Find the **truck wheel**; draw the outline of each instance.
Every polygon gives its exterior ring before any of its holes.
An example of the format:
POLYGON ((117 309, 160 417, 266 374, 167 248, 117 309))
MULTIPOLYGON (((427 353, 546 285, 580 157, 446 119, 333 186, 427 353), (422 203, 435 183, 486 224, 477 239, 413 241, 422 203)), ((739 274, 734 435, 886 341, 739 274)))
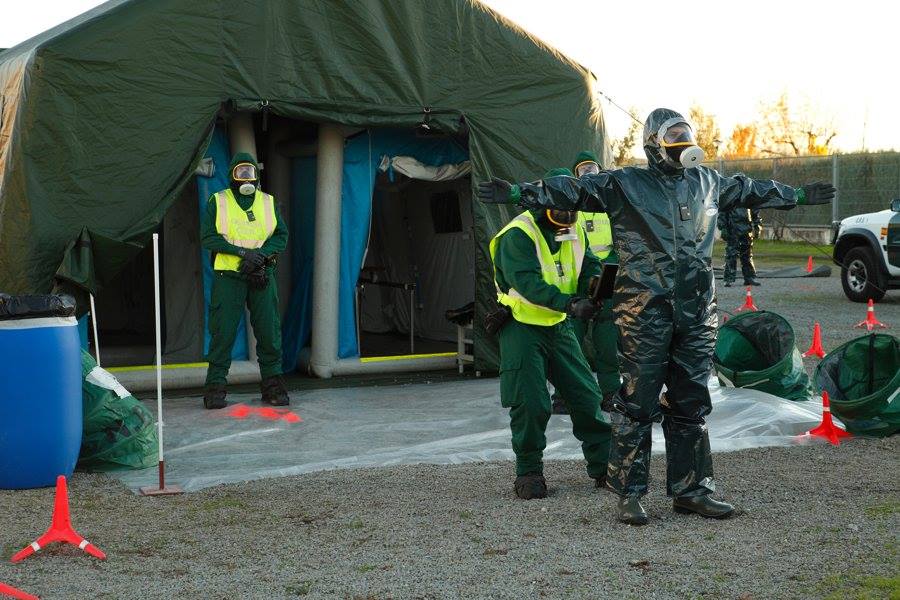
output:
POLYGON ((856 247, 846 253, 841 270, 841 282, 845 294, 852 302, 866 302, 870 299, 876 302, 880 301, 885 295, 883 279, 879 271, 876 258, 868 247, 856 247))

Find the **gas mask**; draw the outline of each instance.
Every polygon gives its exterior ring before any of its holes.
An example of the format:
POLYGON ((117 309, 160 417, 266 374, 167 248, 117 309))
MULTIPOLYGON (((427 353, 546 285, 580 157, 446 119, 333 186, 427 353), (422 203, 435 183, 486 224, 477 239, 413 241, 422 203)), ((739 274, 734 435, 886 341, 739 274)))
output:
POLYGON ((557 241, 573 241, 579 239, 574 229, 578 216, 576 211, 570 211, 551 209, 546 209, 545 214, 547 221, 557 228, 557 232, 554 238, 557 241))
POLYGON ((238 185, 238 190, 241 195, 249 196, 254 194, 257 188, 258 176, 256 166, 251 163, 239 163, 232 169, 231 178, 233 185, 238 185))
POLYGON ((683 118, 674 117, 663 122, 656 134, 656 138, 662 159, 671 166, 677 168, 692 168, 698 166, 705 157, 704 151, 697 145, 695 137, 691 127, 683 118))
POLYGON ((580 177, 584 175, 591 174, 599 174, 600 170, 599 165, 595 161, 591 160, 587 160, 579 163, 575 166, 574 173, 576 177, 580 177))

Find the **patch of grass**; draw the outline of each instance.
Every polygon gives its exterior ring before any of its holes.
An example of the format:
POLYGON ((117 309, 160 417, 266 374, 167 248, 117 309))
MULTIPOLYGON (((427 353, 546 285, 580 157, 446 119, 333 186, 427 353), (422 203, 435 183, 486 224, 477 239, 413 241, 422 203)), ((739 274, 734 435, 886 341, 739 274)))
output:
MULTIPOLYGON (((770 267, 805 266, 809 256, 813 256, 814 262, 818 265, 831 264, 826 256, 814 246, 805 242, 794 242, 767 240, 758 240, 753 243, 754 259, 758 262, 770 267)), ((714 264, 721 265, 724 260, 725 243, 718 239, 714 247, 713 255, 716 260, 714 264)), ((819 245, 822 250, 830 252, 832 248, 828 245, 819 245)))
POLYGON ((459 512, 459 518, 462 519, 471 519, 474 515, 472 511, 466 510, 464 510, 459 512))
POLYGON ((881 517, 888 516, 893 514, 900 513, 900 501, 894 500, 887 500, 889 501, 867 507, 865 510, 866 515, 872 517, 881 517))
POLYGON ((824 600, 873 600, 885 598, 892 600, 900 598, 900 575, 888 576, 865 576, 851 575, 847 577, 839 577, 833 574, 821 582, 819 588, 824 592, 829 592, 824 600))
POLYGON ((375 565, 368 564, 364 564, 359 566, 355 569, 360 573, 367 573, 373 571, 377 568, 375 565))
POLYGON ((347 528, 352 529, 361 529, 365 526, 362 520, 358 518, 357 518, 347 523, 347 528))
POLYGON ((305 596, 309 594, 311 590, 313 583, 312 581, 302 581, 285 586, 285 590, 288 594, 296 596, 305 596))

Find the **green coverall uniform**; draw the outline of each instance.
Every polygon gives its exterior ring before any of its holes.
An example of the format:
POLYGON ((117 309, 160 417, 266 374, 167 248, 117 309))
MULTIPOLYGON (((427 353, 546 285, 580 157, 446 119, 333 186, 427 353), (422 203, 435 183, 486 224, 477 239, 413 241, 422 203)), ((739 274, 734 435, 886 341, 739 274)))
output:
MULTIPOLYGON (((266 267, 268 282, 264 289, 252 289, 244 275, 232 270, 215 270, 210 300, 209 327, 211 338, 207 359, 209 363, 205 384, 225 384, 238 327, 246 305, 249 309, 250 319, 257 342, 257 354, 262 380, 282 374, 281 324, 278 309, 278 296, 274 264, 266 267)), ((218 214, 215 194, 208 200, 206 212, 201 228, 201 245, 211 251, 214 264, 217 253, 236 255, 242 250, 231 244, 217 230, 216 224, 218 214)), ((288 230, 275 203, 276 226, 273 233, 257 251, 268 257, 281 253, 287 246, 288 230)), ((243 195, 237 192, 232 184, 232 191, 235 200, 242 210, 249 211, 254 201, 254 195, 243 195)), ((240 161, 254 162, 250 156, 238 154, 232 162, 230 170, 240 161)))
MULTIPOLYGON (((595 479, 605 478, 610 441, 610 426, 599 409, 600 399, 598 387, 573 332, 572 319, 564 318, 556 324, 544 326, 525 323, 512 318, 499 332, 501 359, 501 405, 510 410, 513 449, 516 455, 516 473, 520 476, 543 471, 542 455, 546 444, 545 430, 551 414, 551 403, 546 384, 549 375, 554 386, 561 390, 568 402, 575 436, 581 441, 589 476, 595 479)), ((522 229, 510 228, 500 232, 491 245, 496 284, 502 293, 507 294, 513 289, 531 304, 562 312, 573 295, 545 282, 535 243, 522 229)), ((578 291, 586 291, 588 279, 600 271, 600 262, 586 247, 578 278, 578 291)), ((571 243, 555 241, 556 230, 537 218, 537 223, 542 239, 559 266, 562 245, 571 243)))

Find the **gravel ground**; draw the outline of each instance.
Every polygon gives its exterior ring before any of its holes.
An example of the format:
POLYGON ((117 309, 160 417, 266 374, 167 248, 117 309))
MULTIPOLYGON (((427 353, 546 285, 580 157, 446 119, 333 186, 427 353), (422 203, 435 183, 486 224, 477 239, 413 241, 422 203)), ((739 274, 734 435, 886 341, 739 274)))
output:
MULTIPOLYGON (((900 437, 883 440, 853 440, 836 448, 822 445, 748 450, 715 456, 721 492, 743 509, 741 515, 724 522, 674 514, 663 492, 664 462, 654 456, 648 508, 653 519, 648 527, 632 528, 614 522, 614 495, 593 489, 578 461, 551 462, 546 469, 552 492, 546 500, 525 502, 513 497, 511 463, 487 463, 445 467, 424 465, 358 471, 346 470, 217 487, 183 497, 141 498, 103 476, 77 474, 70 483, 75 526, 108 553, 105 563, 79 555, 76 549, 51 549, 18 565, 0 565, 0 578, 48 598, 512 598, 822 598, 833 592, 843 599, 860 585, 887 595, 898 591, 897 533, 900 529, 900 437)), ((8 557, 45 528, 52 500, 50 489, 0 494, 3 554, 8 557)))
MULTIPOLYGON (((653 519, 645 529, 622 526, 614 521, 615 496, 592 488, 579 461, 550 462, 546 470, 552 495, 544 501, 520 502, 512 493, 512 463, 487 463, 452 466, 425 465, 330 472, 222 486, 182 497, 138 498, 115 481, 100 475, 76 474, 70 482, 75 527, 109 554, 108 562, 95 561, 70 548, 54 547, 18 565, 0 562, 0 580, 48 598, 510 598, 535 597, 560 598, 897 598, 900 594, 897 548, 900 514, 900 436, 884 440, 853 440, 836 448, 820 445, 740 451, 715 456, 720 492, 743 510, 735 519, 721 522, 674 514, 664 496, 664 457, 653 457, 653 483, 646 503, 653 519)), ((766 281, 753 291, 758 306, 783 314, 793 325, 802 351, 809 345, 814 319, 822 324, 827 350, 861 333, 851 327, 865 316, 865 306, 845 300, 836 278, 766 281)), ((50 519, 53 490, 0 492, 0 549, 7 558, 42 532, 50 519)), ((900 328, 900 294, 894 292, 876 307, 880 319, 900 328)), ((721 308, 732 311, 742 303, 745 289, 718 287, 721 308)), ((811 373, 817 361, 805 362, 811 373)))
MULTIPOLYGON (((753 288, 754 301, 758 308, 775 312, 787 319, 794 329, 798 347, 802 353, 810 347, 814 323, 819 321, 823 334, 823 345, 827 352, 850 340, 865 334, 866 330, 853 327, 866 317, 866 305, 849 301, 842 291, 838 269, 834 267, 830 278, 761 279, 762 286, 753 288)), ((895 335, 900 327, 900 289, 889 292, 875 308, 877 318, 891 327, 881 331, 895 335)), ((739 286, 725 288, 721 280, 716 281, 720 312, 724 315, 732 313, 744 303, 747 287, 739 286)), ((814 357, 803 360, 807 370, 811 376, 819 360, 814 357)), ((767 267, 763 261, 757 268, 763 270, 767 267)))

